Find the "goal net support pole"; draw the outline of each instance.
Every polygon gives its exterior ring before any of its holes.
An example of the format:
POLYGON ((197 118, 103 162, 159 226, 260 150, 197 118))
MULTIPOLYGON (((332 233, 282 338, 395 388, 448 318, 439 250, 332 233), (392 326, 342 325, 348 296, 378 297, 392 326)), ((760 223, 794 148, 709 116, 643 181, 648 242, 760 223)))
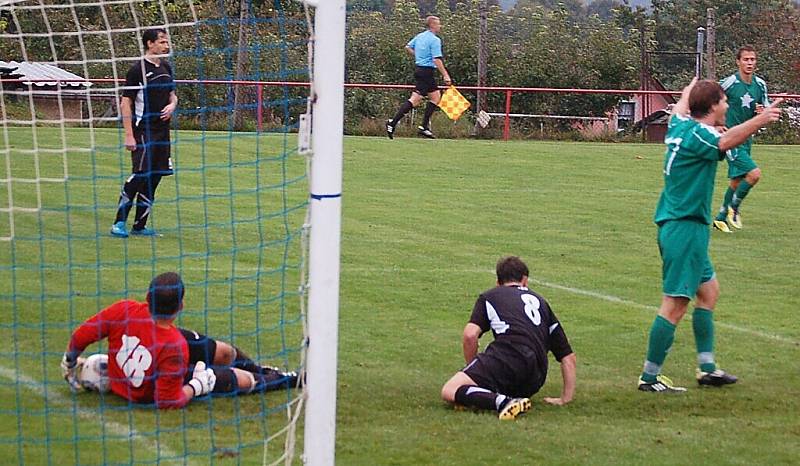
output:
POLYGON ((307 465, 334 465, 336 408, 339 286, 342 168, 344 77, 344 52, 346 7, 345 0, 322 0, 306 2, 315 8, 315 34, 313 76, 313 95, 312 143, 313 153, 310 178, 310 208, 311 228, 309 240, 309 267, 307 380, 305 388, 306 404, 304 435, 304 455, 307 465))

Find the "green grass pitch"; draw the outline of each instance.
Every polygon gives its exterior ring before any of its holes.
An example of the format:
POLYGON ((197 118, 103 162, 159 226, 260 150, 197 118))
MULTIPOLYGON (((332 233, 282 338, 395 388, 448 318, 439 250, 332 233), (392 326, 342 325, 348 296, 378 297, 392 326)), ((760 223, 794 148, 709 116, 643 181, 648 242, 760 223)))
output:
MULTIPOLYGON (((650 323, 660 299, 660 267, 652 215, 661 185, 662 145, 355 138, 345 138, 337 438, 338 464, 790 464, 799 456, 800 329, 797 325, 800 213, 797 148, 755 145, 754 155, 765 175, 743 205, 744 230, 731 235, 712 233, 711 254, 723 289, 716 313, 718 363, 742 379, 738 386, 702 390, 694 384, 695 353, 690 321, 681 322, 664 373, 691 389, 685 396, 659 397, 635 391, 650 323), (562 322, 579 359, 576 401, 565 407, 546 406, 540 398, 560 393, 560 373, 555 363, 530 413, 511 423, 500 423, 492 413, 456 412, 439 400, 440 387, 462 364, 460 337, 477 294, 494 284, 493 263, 504 254, 519 254, 531 266, 532 286, 548 299, 562 322)), ((125 404, 84 394, 73 399, 58 378, 58 359, 67 335, 66 322, 85 316, 127 292, 136 297, 153 271, 180 268, 191 284, 185 323, 224 337, 234 334, 237 343, 271 362, 296 362, 295 352, 282 350, 283 327, 289 347, 297 335, 295 294, 300 260, 297 233, 305 205, 304 161, 296 156, 281 158, 284 140, 275 136, 201 140, 198 133, 178 132, 178 175, 160 185, 154 221, 165 237, 122 241, 105 237, 127 164, 116 153, 117 134, 104 134, 107 154, 68 155, 77 176, 86 175, 85 200, 66 202, 64 184, 42 184, 43 205, 85 205, 93 208, 69 210, 76 217, 70 230, 63 228, 64 211, 18 220, 17 234, 34 236, 43 228, 56 239, 22 242, 27 248, 11 258, 8 242, 0 243, 0 264, 79 263, 71 272, 35 268, 0 269, 0 335, 8 343, 3 348, 0 408, 8 420, 20 409, 21 420, 0 425, 0 454, 14 463, 21 450, 26 462, 154 461, 159 452, 203 465, 210 451, 216 462, 256 464, 262 461, 261 437, 285 424, 284 393, 192 404, 182 412, 128 411, 125 404), (32 387, 46 388, 52 408, 45 417, 42 389, 18 393, 10 379, 16 351, 32 387), (269 410, 266 420, 252 416, 236 426, 236 415, 269 410), (251 193, 256 182, 289 188, 251 193), (122 438, 129 427, 142 434, 134 440, 122 438), (17 447, 17 435, 36 440, 17 447), (263 256, 252 246, 264 238, 263 256), (14 293, 23 297, 15 303, 4 297, 14 293), (264 162, 252 155, 258 143, 264 162), (204 424, 215 419, 214 433, 204 424), (97 415, 114 423, 102 426, 97 415)), ((22 186, 15 199, 35 204, 37 194, 22 186)), ((715 202, 721 200, 725 167, 720 165, 715 202)), ((268 448, 271 458, 282 449, 281 438, 268 448)), ((59 163, 42 163, 57 174, 59 163)), ((61 141, 55 132, 44 139, 61 141)))

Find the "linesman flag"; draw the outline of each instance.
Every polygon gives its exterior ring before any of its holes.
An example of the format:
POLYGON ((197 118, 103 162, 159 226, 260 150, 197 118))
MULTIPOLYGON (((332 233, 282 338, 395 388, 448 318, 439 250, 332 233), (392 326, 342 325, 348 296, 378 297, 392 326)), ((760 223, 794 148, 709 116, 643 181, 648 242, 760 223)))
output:
POLYGON ((470 103, 452 84, 443 94, 438 105, 445 114, 452 120, 458 120, 463 113, 470 107, 470 103))

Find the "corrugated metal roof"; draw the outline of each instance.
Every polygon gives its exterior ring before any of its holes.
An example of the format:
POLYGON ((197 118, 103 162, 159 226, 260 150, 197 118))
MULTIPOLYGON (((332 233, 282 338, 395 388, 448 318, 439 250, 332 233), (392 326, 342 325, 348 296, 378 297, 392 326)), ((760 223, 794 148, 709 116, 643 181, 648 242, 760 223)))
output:
POLYGON ((84 86, 89 87, 92 83, 77 75, 49 64, 26 62, 20 62, 12 61, 8 62, 0 61, 0 67, 15 68, 14 74, 22 75, 21 81, 25 84, 32 84, 39 87, 50 86, 54 86, 58 84, 76 87, 84 86))

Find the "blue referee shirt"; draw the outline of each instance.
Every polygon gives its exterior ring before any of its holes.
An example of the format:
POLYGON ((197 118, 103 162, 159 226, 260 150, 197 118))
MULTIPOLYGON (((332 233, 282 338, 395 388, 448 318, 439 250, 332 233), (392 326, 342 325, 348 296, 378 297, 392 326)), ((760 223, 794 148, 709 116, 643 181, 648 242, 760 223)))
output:
POLYGON ((417 66, 435 68, 434 59, 442 57, 441 39, 429 30, 428 30, 417 35, 408 42, 407 47, 413 48, 415 55, 415 62, 417 66))

